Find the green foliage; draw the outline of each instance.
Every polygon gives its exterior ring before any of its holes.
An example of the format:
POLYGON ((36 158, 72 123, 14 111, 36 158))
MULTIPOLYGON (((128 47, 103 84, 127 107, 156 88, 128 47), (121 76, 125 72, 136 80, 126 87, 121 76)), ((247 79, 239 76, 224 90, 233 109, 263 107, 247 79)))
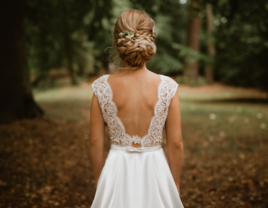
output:
POLYGON ((268 4, 266 0, 253 1, 211 0, 195 0, 199 6, 196 11, 202 20, 201 31, 199 35, 201 51, 197 52, 185 46, 188 12, 188 4, 182 4, 177 0, 168 0, 164 1, 156 0, 143 1, 139 0, 102 0, 98 1, 92 0, 43 0, 35 1, 25 0, 25 26, 27 41, 30 66, 32 74, 37 77, 47 77, 51 68, 72 68, 78 76, 84 77, 96 73, 100 68, 108 69, 108 54, 104 53, 105 49, 111 45, 113 27, 119 15, 127 9, 137 9, 145 11, 156 21, 156 39, 157 53, 148 64, 148 68, 156 73, 182 75, 185 56, 190 60, 199 62, 200 73, 202 77, 207 63, 215 63, 215 79, 219 81, 234 85, 254 87, 267 90, 268 86, 267 82, 268 72, 266 65, 268 50, 268 4), (206 3, 211 3, 213 9, 215 30, 213 34, 216 51, 216 56, 213 60, 207 54, 207 40, 205 12, 206 3))
POLYGON ((268 90, 267 80, 268 74, 266 61, 268 52, 268 3, 266 0, 252 1, 254 0, 244 1, 221 0, 219 1, 210 1, 214 6, 213 8, 216 15, 214 22, 217 28, 215 33, 217 53, 216 60, 216 71, 215 71, 217 80, 219 80, 229 84, 241 86, 254 87, 266 90, 268 90))
POLYGON ((96 69, 103 67, 107 64, 107 59, 103 57, 103 51, 111 43, 109 24, 107 21, 111 16, 111 0, 104 1, 72 0, 65 1, 61 0, 47 0, 33 1, 25 0, 25 28, 28 45, 30 67, 32 74, 38 78, 45 77, 49 74, 49 70, 53 68, 72 68, 78 74, 86 75, 94 73, 96 69))
POLYGON ((148 64, 148 68, 153 71, 157 73, 167 74, 177 74, 182 72, 183 68, 183 57, 178 55, 178 50, 172 47, 173 44, 183 44, 185 41, 185 35, 186 33, 184 28, 186 28, 186 7, 176 0, 172 0, 162 1, 156 0, 144 1, 132 0, 133 8, 137 9, 144 10, 153 18, 156 24, 156 39, 157 53, 148 64))

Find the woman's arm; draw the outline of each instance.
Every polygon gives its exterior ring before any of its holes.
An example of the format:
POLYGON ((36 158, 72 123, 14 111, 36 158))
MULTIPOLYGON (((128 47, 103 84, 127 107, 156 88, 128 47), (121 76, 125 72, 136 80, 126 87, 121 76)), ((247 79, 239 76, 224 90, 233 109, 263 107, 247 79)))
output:
POLYGON ((167 155, 169 166, 177 187, 179 193, 180 195, 180 190, 179 186, 180 180, 180 174, 182 162, 183 154, 183 143, 181 131, 181 126, 180 109, 178 92, 177 91, 172 99, 170 104, 168 116, 166 122, 166 128, 167 150, 167 155))
POLYGON ((102 115, 101 109, 98 102, 97 98, 94 93, 92 100, 91 106, 90 121, 90 139, 89 143, 90 149, 90 154, 92 162, 96 184, 97 184, 100 174, 104 165, 104 146, 105 132, 104 134, 105 126, 104 121, 102 115))

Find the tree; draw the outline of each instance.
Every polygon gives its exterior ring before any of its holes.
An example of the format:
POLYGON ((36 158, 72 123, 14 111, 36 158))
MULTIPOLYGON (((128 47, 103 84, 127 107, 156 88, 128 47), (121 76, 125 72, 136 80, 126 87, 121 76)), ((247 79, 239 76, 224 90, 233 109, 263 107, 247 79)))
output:
MULTIPOLYGON (((199 8, 200 10, 199 5, 197 1, 196 0, 192 0, 189 2, 188 13, 188 18, 187 37, 187 41, 186 45, 198 53, 199 51, 199 41, 200 25, 199 8)), ((197 60, 193 59, 192 59, 188 56, 185 57, 184 75, 192 80, 196 81, 198 77, 199 73, 197 60)))
POLYGON ((71 83, 76 85, 77 81, 77 76, 86 77, 94 73, 95 69, 99 69, 108 65, 108 58, 103 56, 105 48, 111 45, 112 40, 110 23, 112 7, 112 0, 97 1, 93 0, 39 0, 37 1, 25 0, 25 22, 27 42, 29 54, 30 68, 36 79, 34 83, 37 87, 38 82, 48 77, 50 69, 60 69, 64 68, 68 70, 71 83))
POLYGON ((215 72, 215 78, 218 80, 227 84, 261 89, 268 92, 268 84, 267 80, 268 74, 267 65, 268 43, 267 45, 268 35, 268 13, 267 0, 259 0, 256 4, 255 0, 241 1, 224 0, 216 1, 209 0, 212 5, 213 3, 213 8, 215 16, 216 29, 214 33, 217 55, 215 58, 215 68, 218 68, 215 72))
POLYGON ((182 31, 185 26, 185 16, 184 12, 185 8, 178 0, 168 0, 164 1, 152 0, 145 1, 139 0, 131 0, 132 8, 141 10, 146 12, 154 19, 156 26, 156 39, 155 43, 157 47, 157 52, 150 61, 147 65, 148 68, 156 73, 171 75, 176 75, 182 72, 183 68, 183 58, 178 49, 177 45, 183 43, 185 38, 185 34, 182 31))
POLYGON ((5 1, 1 7, 1 26, 2 26, 0 43, 1 57, 2 62, 1 65, 0 88, 0 95, 1 99, 0 106, 0 123, 7 123, 18 119, 39 117, 43 115, 43 111, 41 109, 35 102, 32 95, 29 72, 26 51, 25 44, 25 40, 23 28, 23 5, 22 1, 10 0, 12 1, 5 1))
POLYGON ((207 3, 206 8, 207 34, 207 52, 209 56, 209 59, 206 64, 205 73, 205 78, 208 83, 210 83, 214 81, 214 63, 213 65, 215 54, 216 56, 216 50, 215 50, 213 34, 214 30, 214 22, 213 24, 214 17, 211 4, 207 3))

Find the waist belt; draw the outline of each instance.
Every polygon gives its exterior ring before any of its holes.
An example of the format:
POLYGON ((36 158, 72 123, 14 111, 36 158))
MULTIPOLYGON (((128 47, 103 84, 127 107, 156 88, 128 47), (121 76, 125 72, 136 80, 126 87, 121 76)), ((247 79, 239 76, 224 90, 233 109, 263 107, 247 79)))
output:
POLYGON ((124 151, 136 153, 149 152, 158 150, 162 148, 162 146, 160 145, 155 146, 151 147, 142 147, 136 148, 131 146, 127 147, 121 146, 122 145, 111 144, 111 149, 121 150, 124 151))

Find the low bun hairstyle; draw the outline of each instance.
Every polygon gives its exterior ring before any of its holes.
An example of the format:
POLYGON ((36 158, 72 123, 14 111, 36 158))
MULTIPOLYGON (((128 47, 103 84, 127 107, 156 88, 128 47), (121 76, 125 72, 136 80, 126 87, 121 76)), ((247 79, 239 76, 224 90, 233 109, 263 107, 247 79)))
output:
POLYGON ((156 52, 156 46, 154 42, 155 40, 155 24, 154 22, 147 13, 137 10, 125 10, 119 17, 115 25, 113 33, 113 44, 115 47, 118 55, 128 66, 128 68, 137 68, 142 67, 144 63, 149 62, 150 60, 156 52), (132 31, 139 35, 135 40, 127 38, 125 38, 121 43, 117 43, 120 38, 119 34, 124 31, 132 31))

